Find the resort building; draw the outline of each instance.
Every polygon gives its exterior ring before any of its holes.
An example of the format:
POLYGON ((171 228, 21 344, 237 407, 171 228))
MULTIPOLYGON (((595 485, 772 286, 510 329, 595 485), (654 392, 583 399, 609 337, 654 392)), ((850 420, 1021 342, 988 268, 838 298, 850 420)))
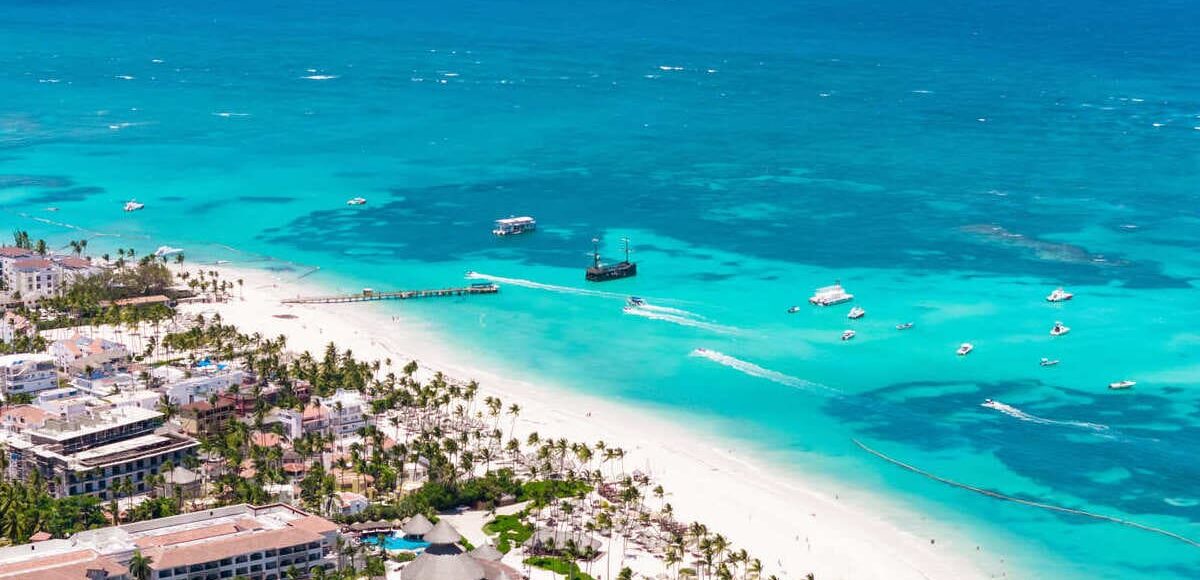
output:
POLYGON ((71 337, 52 343, 49 350, 59 366, 66 368, 74 361, 92 355, 103 353, 118 353, 122 356, 128 357, 128 351, 125 346, 118 343, 99 338, 91 338, 75 332, 71 337))
POLYGON ((337 492, 336 495, 338 509, 342 515, 349 516, 358 514, 365 510, 369 505, 369 500, 364 496, 360 494, 351 492, 337 492))
POLYGON ((46 412, 33 405, 17 405, 0 409, 0 428, 10 433, 19 434, 31 429, 39 428, 43 426, 48 416, 46 412))
POLYGON ((17 337, 24 336, 32 336, 36 330, 34 325, 26 318, 12 311, 6 311, 0 319, 0 342, 12 343, 17 337))
POLYGON ((7 273, 12 266, 16 261, 31 258, 35 254, 30 250, 13 246, 0 246, 0 279, 7 280, 7 273))
POLYGON ((61 271, 51 260, 41 257, 30 257, 12 261, 11 265, 4 269, 5 283, 10 292, 15 296, 19 293, 21 300, 28 302, 37 300, 45 297, 57 295, 62 287, 62 280, 61 271))
POLYGON ((68 538, 0 549, 0 580, 129 580, 128 564, 136 551, 150 559, 151 580, 214 580, 240 578, 251 580, 282 580, 289 577, 289 570, 294 569, 297 576, 308 579, 315 568, 330 569, 334 567, 333 550, 338 531, 335 524, 292 507, 280 504, 258 507, 243 504, 77 533, 68 538))
POLYGON ((12 395, 21 394, 30 394, 57 387, 57 372, 55 363, 53 358, 47 355, 35 354, 14 354, 0 356, 0 393, 7 401, 12 395))
POLYGON ((161 413, 136 407, 90 409, 80 416, 68 420, 47 419, 42 427, 29 430, 22 439, 9 442, 21 472, 28 475, 38 471, 46 481, 49 493, 54 496, 94 495, 104 500, 116 497, 112 487, 119 481, 128 480, 133 488, 124 493, 138 494, 149 491, 147 476, 158 473, 160 465, 167 460, 179 466, 186 456, 195 455, 198 444, 195 440, 162 427, 163 417, 161 413))
POLYGON ((364 410, 365 404, 361 394, 356 391, 348 391, 340 389, 330 396, 317 398, 328 415, 328 427, 330 431, 339 436, 355 433, 359 429, 366 425, 364 410))
POLYGON ((210 435, 221 432, 234 417, 234 405, 230 402, 219 398, 215 404, 205 401, 201 401, 185 404, 179 407, 179 421, 184 432, 191 436, 196 437, 203 435, 210 435))
POLYGON ((234 385, 242 386, 245 375, 243 371, 213 366, 211 368, 195 369, 190 374, 186 374, 176 369, 169 376, 180 377, 167 380, 163 391, 174 404, 182 405, 199 401, 206 401, 215 396, 223 395, 234 385), (183 377, 178 376, 183 373, 183 377))

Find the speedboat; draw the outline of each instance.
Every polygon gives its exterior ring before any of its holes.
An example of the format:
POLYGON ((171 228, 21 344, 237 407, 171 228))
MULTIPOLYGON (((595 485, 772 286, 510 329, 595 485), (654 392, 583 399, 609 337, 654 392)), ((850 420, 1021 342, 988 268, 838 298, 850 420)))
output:
POLYGON ((1047 358, 1041 358, 1039 365, 1045 367, 1053 366, 1058 365, 1060 361, 1056 359, 1052 360, 1047 358))
POLYGON ((46 211, 51 212, 55 212, 59 211, 59 208, 57 207, 48 207, 47 206, 46 211))
POLYGON ((856 306, 851 309, 847 315, 848 319, 857 319, 861 318, 865 315, 866 311, 862 308, 856 306))
POLYGON ((1071 300, 1073 298, 1073 294, 1064 290, 1061 286, 1052 291, 1046 298, 1047 301, 1052 302, 1058 302, 1071 300))
POLYGON ((144 204, 140 203, 135 200, 131 199, 124 204, 124 211, 129 212, 140 210, 144 208, 144 204))
POLYGON ((852 330, 845 330, 841 336, 841 341, 847 341, 852 339, 856 336, 856 332, 852 330))
POLYGON ((1070 328, 1064 325, 1060 322, 1055 322, 1055 323, 1050 332, 1050 336, 1058 336, 1063 335, 1070 332, 1070 328))
POLYGON ((793 314, 799 312, 801 307, 797 306, 790 306, 787 311, 789 314, 793 314))
POLYGON ((974 348, 973 344, 969 343, 962 343, 956 352, 957 356, 964 356, 972 352, 974 348))
POLYGON ((354 197, 346 202, 347 205, 355 206, 360 205, 364 205, 368 202, 365 198, 361 197, 354 197))
POLYGON ((631 308, 636 307, 644 306, 646 304, 645 300, 639 297, 635 296, 630 296, 627 301, 627 306, 631 308))
POLYGON ((1132 387, 1136 384, 1136 381, 1128 380, 1123 380, 1118 382, 1110 383, 1108 386, 1109 389, 1115 390, 1119 390, 1128 389, 1132 387))
POLYGON ((910 322, 900 324, 896 325, 896 329, 899 330, 905 330, 910 329, 913 327, 914 323, 910 322))

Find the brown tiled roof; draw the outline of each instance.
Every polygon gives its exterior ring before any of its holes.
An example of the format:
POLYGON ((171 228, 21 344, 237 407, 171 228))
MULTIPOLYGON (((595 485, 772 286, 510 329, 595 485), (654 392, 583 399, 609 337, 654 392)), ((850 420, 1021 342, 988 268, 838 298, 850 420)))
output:
POLYGON ((239 531, 234 524, 222 524, 212 526, 159 535, 141 537, 134 543, 140 548, 144 549, 152 547, 171 545, 237 533, 239 531))
POLYGON ((320 541, 324 538, 317 533, 295 527, 286 527, 280 529, 241 534, 209 541, 197 542, 189 545, 161 546, 152 548, 144 554, 154 559, 150 567, 159 570, 212 561, 263 550, 297 545, 320 541))
POLYGON ((12 258, 32 255, 31 251, 26 249, 13 246, 0 246, 0 256, 5 257, 12 257, 12 258))
POLYGON ((12 265, 16 268, 25 269, 45 269, 51 267, 53 263, 48 260, 39 258, 30 258, 28 259, 23 259, 15 261, 12 265))
POLYGON ((288 525, 301 529, 318 534, 322 534, 339 529, 337 525, 330 521, 320 517, 309 515, 290 521, 288 525))
POLYGON ((83 258, 72 256, 59 257, 57 261, 61 266, 74 269, 83 269, 91 267, 92 265, 91 261, 83 258))
POLYGON ((6 419, 10 417, 16 422, 21 423, 20 419, 23 419, 23 424, 28 425, 43 424, 48 415, 46 412, 39 408, 31 405, 16 405, 18 406, 9 407, 0 412, 0 416, 6 419))
MULTIPOLYGON (((89 549, 40 557, 34 556, 26 560, 0 565, 0 578, 18 578, 22 580, 57 580, 83 578, 87 569, 104 569, 114 576, 127 573, 127 569, 108 558, 99 556, 95 551, 89 549)), ((31 549, 31 554, 36 553, 31 549)))

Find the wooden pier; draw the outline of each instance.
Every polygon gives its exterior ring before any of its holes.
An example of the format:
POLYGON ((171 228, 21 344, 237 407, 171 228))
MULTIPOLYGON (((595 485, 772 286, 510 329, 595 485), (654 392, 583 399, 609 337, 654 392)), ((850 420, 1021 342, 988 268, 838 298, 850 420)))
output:
POLYGON ((303 297, 281 300, 285 304, 326 304, 394 300, 405 300, 422 298, 463 296, 485 294, 496 294, 499 290, 499 286, 493 283, 476 283, 469 286, 426 290, 405 290, 382 292, 378 292, 372 289, 364 289, 361 293, 325 296, 303 297))

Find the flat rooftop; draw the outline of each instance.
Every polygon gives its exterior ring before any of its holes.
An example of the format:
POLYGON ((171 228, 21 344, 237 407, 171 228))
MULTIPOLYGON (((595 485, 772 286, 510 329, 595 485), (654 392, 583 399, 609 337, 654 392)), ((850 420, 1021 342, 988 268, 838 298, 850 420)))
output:
POLYGON ((97 433, 146 420, 162 417, 162 412, 131 406, 103 410, 90 415, 68 420, 49 420, 44 427, 30 431, 30 434, 57 441, 62 441, 90 434, 97 433))

